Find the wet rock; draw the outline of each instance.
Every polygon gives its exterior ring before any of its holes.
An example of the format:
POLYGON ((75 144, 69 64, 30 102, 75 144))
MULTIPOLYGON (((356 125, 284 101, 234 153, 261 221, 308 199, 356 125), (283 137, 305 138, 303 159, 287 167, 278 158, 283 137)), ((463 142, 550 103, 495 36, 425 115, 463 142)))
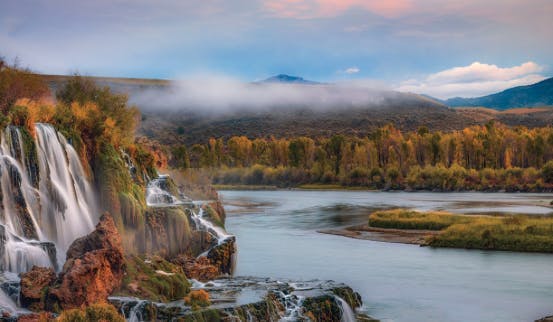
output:
POLYGON ((51 268, 39 267, 35 266, 28 272, 20 274, 21 281, 20 296, 20 301, 22 306, 28 308, 33 311, 40 311, 45 309, 45 298, 49 287, 52 286, 56 279, 56 272, 51 268))
POLYGON ((236 250, 235 236, 230 236, 219 245, 210 250, 207 256, 212 265, 216 266, 221 274, 232 274, 234 267, 234 261, 236 250))
POLYGON ((81 257, 87 253, 99 250, 111 250, 122 253, 121 243, 121 239, 118 232, 112 217, 109 214, 105 213, 101 218, 94 231, 88 235, 77 239, 71 244, 67 252, 67 261, 81 257))
POLYGON ((196 258, 184 255, 180 255, 172 260, 173 263, 178 265, 183 268, 185 274, 189 279, 193 279, 204 282, 209 280, 213 280, 221 275, 219 271, 218 267, 212 264, 210 260, 205 257, 196 258))
POLYGON ((70 247, 67 253, 67 259, 57 285, 49 292, 49 305, 54 308, 56 304, 63 309, 68 309, 105 301, 110 294, 121 285, 124 272, 124 260, 121 240, 112 217, 106 213, 100 219, 95 231, 84 237, 77 239, 70 247))

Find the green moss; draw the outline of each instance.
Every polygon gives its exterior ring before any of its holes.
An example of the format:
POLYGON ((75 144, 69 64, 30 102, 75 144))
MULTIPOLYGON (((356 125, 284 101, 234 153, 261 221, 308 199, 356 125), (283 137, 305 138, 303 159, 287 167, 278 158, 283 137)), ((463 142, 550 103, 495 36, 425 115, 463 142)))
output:
POLYGON ((123 281, 123 285, 121 289, 118 293, 122 295, 138 296, 140 298, 155 301, 167 302, 181 299, 190 292, 190 284, 187 279, 181 268, 164 260, 159 257, 152 257, 147 260, 143 257, 133 255, 126 258, 126 274, 123 281))
POLYGON ((123 316, 110 304, 94 304, 85 308, 75 309, 66 310, 62 312, 56 321, 63 322, 124 322, 125 320, 123 316))
POLYGON ((38 156, 34 138, 28 130, 27 128, 21 126, 20 131, 22 139, 23 151, 20 152, 24 155, 25 162, 28 172, 31 176, 31 182, 34 187, 38 187, 39 179, 38 156))
POLYGON ((357 308, 361 306, 362 304, 361 298, 359 294, 353 291, 353 289, 349 287, 339 287, 332 289, 332 292, 339 297, 345 300, 351 308, 357 308))
POLYGON ((315 321, 339 321, 341 317, 341 308, 337 304, 334 298, 328 295, 321 296, 312 298, 308 298, 303 302, 303 306, 305 310, 305 315, 315 321))
POLYGON ((149 151, 145 150, 140 144, 137 148, 135 155, 135 162, 137 169, 137 177, 141 180, 145 177, 153 178, 157 177, 157 171, 155 165, 155 159, 153 155, 149 151))
POLYGON ((208 219, 214 224, 223 228, 224 228, 224 222, 218 212, 213 209, 210 205, 207 205, 205 208, 205 214, 208 219))

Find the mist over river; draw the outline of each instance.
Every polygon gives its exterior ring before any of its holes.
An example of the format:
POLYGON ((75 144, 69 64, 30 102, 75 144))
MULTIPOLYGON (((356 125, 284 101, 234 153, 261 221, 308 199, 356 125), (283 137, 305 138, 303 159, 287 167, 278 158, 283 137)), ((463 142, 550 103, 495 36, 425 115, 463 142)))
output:
POLYGON ((318 230, 366 223, 369 213, 376 208, 405 207, 423 210, 445 210, 462 213, 521 213, 537 215, 551 214, 553 209, 546 207, 553 198, 553 194, 461 193, 428 193, 282 190, 278 191, 220 191, 227 213, 227 230, 237 236, 238 254, 235 276, 249 275, 296 279, 329 279, 349 284, 362 295, 365 310, 370 316, 386 321, 531 321, 553 313, 553 254, 542 254, 433 248, 355 239, 318 233, 318 230))

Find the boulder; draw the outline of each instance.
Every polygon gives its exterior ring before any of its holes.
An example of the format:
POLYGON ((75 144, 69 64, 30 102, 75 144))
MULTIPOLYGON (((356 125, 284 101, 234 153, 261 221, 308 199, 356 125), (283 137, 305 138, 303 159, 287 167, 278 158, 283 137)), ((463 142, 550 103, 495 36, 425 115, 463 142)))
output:
POLYGON ((56 304, 63 309, 77 308, 83 305, 89 305, 99 302, 106 302, 109 295, 121 285, 124 273, 124 259, 121 239, 111 215, 106 213, 101 218, 95 230, 88 235, 78 239, 72 244, 67 252, 67 260, 58 280, 58 285, 49 292, 49 302, 54 308, 56 304))
POLYGON ((51 268, 33 266, 31 270, 20 275, 21 279, 20 300, 22 306, 28 308, 33 311, 40 311, 45 309, 45 296, 48 290, 48 288, 52 286, 56 279, 56 272, 51 268))

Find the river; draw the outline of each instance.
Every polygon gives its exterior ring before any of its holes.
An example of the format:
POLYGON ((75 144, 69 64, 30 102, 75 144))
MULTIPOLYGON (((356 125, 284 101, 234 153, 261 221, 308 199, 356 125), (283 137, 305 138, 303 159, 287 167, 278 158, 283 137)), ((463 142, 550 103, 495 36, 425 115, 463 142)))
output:
POLYGON ((328 279, 349 284, 363 296, 365 313, 384 321, 493 321, 512 322, 531 321, 553 313, 553 255, 525 253, 433 248, 353 239, 318 233, 317 230, 365 223, 371 210, 380 208, 405 207, 423 210, 438 209, 462 213, 480 212, 503 213, 550 214, 553 209, 546 207, 553 198, 553 194, 461 193, 428 193, 282 190, 278 191, 220 191, 227 213, 227 230, 237 236, 238 255, 235 275, 246 275, 296 279, 328 279))

